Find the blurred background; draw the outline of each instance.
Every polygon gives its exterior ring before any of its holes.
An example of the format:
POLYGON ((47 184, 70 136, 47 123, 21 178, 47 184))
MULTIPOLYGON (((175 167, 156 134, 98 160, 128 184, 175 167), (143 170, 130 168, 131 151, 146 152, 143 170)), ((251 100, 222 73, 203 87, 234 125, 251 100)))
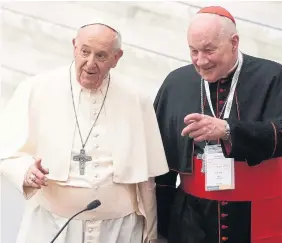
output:
MULTIPOLYGON (((157 90, 168 73, 174 69, 190 63, 189 53, 186 41, 186 35, 187 27, 191 18, 202 6, 213 5, 220 5, 227 8, 235 17, 241 39, 240 48, 245 53, 260 57, 267 58, 282 63, 282 2, 276 1, 190 1, 159 1, 155 2, 127 1, 99 1, 73 2, 69 1, 23 2, 2 2, 1 11, 1 90, 0 110, 3 108, 19 83, 28 77, 62 65, 69 65, 72 60, 72 46, 71 42, 76 33, 77 28, 85 24, 94 22, 98 19, 111 23, 122 33, 124 55, 117 67, 117 71, 131 81, 136 83, 142 92, 154 99, 157 90)), ((0 176, 0 243, 15 243, 16 236, 21 218, 24 202, 21 196, 6 179, 0 176)))

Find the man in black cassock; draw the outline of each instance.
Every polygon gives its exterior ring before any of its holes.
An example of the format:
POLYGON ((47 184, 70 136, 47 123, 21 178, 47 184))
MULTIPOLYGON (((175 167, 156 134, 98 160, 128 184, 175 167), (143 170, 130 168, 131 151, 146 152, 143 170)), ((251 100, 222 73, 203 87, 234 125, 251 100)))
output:
POLYGON ((188 42, 193 65, 188 65, 173 71, 167 76, 158 93, 154 104, 170 169, 168 173, 157 178, 158 224, 159 233, 171 243, 282 243, 282 65, 272 61, 243 54, 238 50, 239 40, 234 19, 228 11, 220 7, 206 7, 199 11, 191 23, 188 32, 188 42), (205 148, 210 148, 217 143, 223 158, 219 161, 234 167, 234 189, 214 187, 218 189, 207 188, 206 179, 209 152, 205 148), (182 181, 176 189, 177 174, 182 181))

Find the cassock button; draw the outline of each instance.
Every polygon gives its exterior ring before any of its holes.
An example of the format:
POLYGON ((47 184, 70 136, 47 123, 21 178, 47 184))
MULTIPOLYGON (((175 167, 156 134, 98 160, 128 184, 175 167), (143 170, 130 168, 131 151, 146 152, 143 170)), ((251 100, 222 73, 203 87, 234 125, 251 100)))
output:
POLYGON ((227 205, 229 203, 227 202, 222 201, 221 204, 223 206, 227 205))
POLYGON ((220 90, 219 90, 221 93, 225 91, 225 89, 220 88, 220 90))
POLYGON ((222 241, 227 241, 228 239, 228 237, 222 237, 222 241))
POLYGON ((222 104, 220 105, 224 104, 224 101, 220 100, 219 103, 220 104, 222 104))
POLYGON ((227 214, 222 213, 221 216, 223 218, 227 217, 229 215, 227 214))
POLYGON ((226 225, 222 225, 221 228, 223 229, 227 229, 229 227, 226 225))

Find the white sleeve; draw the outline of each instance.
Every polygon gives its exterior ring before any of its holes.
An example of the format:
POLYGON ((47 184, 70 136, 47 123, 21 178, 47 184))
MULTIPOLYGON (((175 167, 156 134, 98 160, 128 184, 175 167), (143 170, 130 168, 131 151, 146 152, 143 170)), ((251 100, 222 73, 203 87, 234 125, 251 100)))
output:
POLYGON ((30 128, 29 109, 29 105, 32 83, 30 79, 22 82, 18 87, 9 101, 1 117, 0 126, 0 173, 7 177, 26 198, 29 198, 36 190, 29 188, 23 188, 24 177, 28 168, 34 161, 32 156, 33 146, 30 140, 30 128))
POLYGON ((29 199, 35 194, 38 189, 35 188, 25 187, 23 185, 26 172, 30 166, 35 162, 34 158, 28 155, 24 156, 14 157, 2 160, 0 164, 0 170, 1 174, 7 178, 16 188, 24 197, 25 199, 29 199))

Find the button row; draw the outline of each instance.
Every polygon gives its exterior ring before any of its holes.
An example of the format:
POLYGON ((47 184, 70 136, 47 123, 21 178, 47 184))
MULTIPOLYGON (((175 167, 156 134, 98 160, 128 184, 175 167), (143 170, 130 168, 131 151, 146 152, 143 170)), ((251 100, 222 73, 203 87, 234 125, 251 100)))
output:
MULTIPOLYGON (((225 235, 226 233, 226 231, 224 230, 228 229, 228 225, 224 224, 221 225, 221 230, 223 230, 222 234, 220 235, 225 235)), ((226 236, 222 236, 221 239, 222 242, 226 242, 228 241, 228 237, 226 236)), ((220 215, 222 219, 224 219, 229 215, 226 213, 221 213, 220 215)), ((224 206, 228 205, 228 202, 224 201, 222 201, 221 200, 220 205, 224 207, 224 206)))

